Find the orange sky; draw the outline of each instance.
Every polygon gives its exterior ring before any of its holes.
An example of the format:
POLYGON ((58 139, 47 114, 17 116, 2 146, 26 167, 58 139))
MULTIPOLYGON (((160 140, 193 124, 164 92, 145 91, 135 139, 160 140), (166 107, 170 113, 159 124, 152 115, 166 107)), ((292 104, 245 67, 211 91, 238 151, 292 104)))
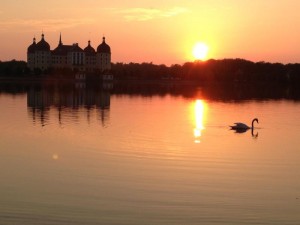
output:
POLYGON ((105 33, 107 43, 112 47, 112 62, 152 62, 156 64, 179 64, 193 60, 193 47, 196 42, 205 42, 209 47, 209 53, 208 58, 220 59, 225 58, 243 58, 254 61, 264 61, 288 63, 300 62, 300 1, 296 0, 191 0, 150 0, 109 0, 87 0, 83 1, 69 0, 52 1, 48 0, 1 0, 0 17, 0 60, 4 61, 13 59, 26 60, 27 47, 31 44, 34 34, 39 42, 42 29, 46 40, 53 50, 57 45, 60 31, 64 45, 78 42, 83 49, 87 45, 87 41, 91 39, 91 44, 95 49, 100 43, 105 33))

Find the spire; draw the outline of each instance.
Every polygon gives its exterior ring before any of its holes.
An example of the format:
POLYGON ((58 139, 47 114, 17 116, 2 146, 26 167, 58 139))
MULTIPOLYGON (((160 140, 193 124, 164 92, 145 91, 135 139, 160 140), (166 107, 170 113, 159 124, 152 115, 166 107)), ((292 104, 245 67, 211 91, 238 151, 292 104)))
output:
POLYGON ((103 36, 103 41, 105 44, 105 36, 103 36))
POLYGON ((36 39, 34 35, 33 42, 34 45, 36 43, 36 39))
POLYGON ((90 39, 88 42, 88 46, 90 46, 90 41, 91 43, 90 39))
POLYGON ((60 32, 59 45, 62 45, 61 32, 60 32))
POLYGON ((42 36, 42 40, 44 40, 44 33, 42 31, 42 35, 40 36, 42 36))

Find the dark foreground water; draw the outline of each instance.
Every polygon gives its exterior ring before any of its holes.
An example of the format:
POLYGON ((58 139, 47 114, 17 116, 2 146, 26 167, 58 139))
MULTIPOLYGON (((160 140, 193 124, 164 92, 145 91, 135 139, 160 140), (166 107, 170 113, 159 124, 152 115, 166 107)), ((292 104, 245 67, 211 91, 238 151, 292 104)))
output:
POLYGON ((115 90, 110 87, 91 89, 79 84, 70 87, 58 86, 44 87, 40 85, 26 87, 11 91, 12 85, 0 92, 0 224, 15 225, 94 224, 117 225, 204 224, 208 225, 225 224, 231 225, 252 224, 300 224, 300 102, 284 98, 268 99, 236 99, 209 98, 201 88, 183 95, 179 91, 153 93, 142 88, 141 94, 136 90, 131 93, 115 90), (250 125, 254 116, 260 120, 254 132, 236 133, 228 129, 228 125, 241 121, 250 125))

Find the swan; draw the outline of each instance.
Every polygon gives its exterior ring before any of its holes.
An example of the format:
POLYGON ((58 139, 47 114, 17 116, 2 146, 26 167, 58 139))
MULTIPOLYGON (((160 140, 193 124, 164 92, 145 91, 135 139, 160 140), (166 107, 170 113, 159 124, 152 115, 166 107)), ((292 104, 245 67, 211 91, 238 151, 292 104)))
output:
POLYGON ((259 123, 257 118, 254 118, 252 121, 252 126, 250 127, 247 125, 243 123, 238 122, 233 124, 236 124, 232 126, 230 126, 232 130, 242 131, 250 129, 252 129, 253 131, 254 127, 254 122, 255 122, 259 123))

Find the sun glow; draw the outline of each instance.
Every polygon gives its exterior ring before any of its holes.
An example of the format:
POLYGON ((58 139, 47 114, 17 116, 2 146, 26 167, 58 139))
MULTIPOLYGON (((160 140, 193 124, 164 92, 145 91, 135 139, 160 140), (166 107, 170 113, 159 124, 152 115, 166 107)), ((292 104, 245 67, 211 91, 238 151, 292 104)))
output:
POLYGON ((196 44, 193 49, 193 55, 196 60, 205 60, 207 56, 209 48, 205 43, 199 42, 197 43, 196 44))

